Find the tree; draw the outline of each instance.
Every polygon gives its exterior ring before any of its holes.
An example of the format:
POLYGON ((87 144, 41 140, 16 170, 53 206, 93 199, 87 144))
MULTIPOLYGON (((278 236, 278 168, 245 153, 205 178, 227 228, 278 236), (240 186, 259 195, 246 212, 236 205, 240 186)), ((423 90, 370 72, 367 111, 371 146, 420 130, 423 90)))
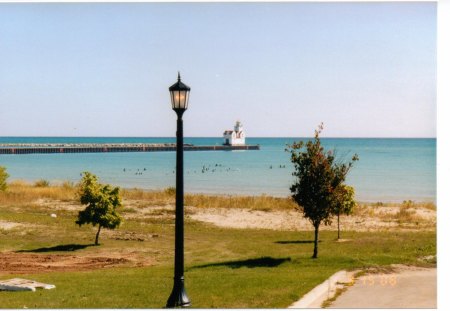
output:
POLYGON ((122 206, 118 187, 113 188, 107 184, 105 185, 98 183, 98 177, 88 172, 84 172, 83 177, 78 186, 78 194, 81 204, 87 205, 85 209, 79 212, 76 222, 79 226, 86 224, 98 225, 98 229, 95 240, 95 245, 99 245, 98 241, 101 228, 114 229, 119 226, 122 220, 116 209, 122 206))
POLYGON ((313 258, 317 258, 318 250, 318 243, 319 227, 322 222, 326 225, 331 224, 331 219, 333 211, 332 207, 335 200, 334 192, 345 180, 346 175, 354 163, 358 158, 356 154, 353 156, 351 161, 346 164, 336 163, 335 154, 333 151, 325 151, 321 143, 319 136, 324 127, 322 123, 315 132, 314 140, 305 143, 302 141, 288 145, 286 151, 290 152, 291 157, 291 161, 294 165, 294 172, 291 174, 296 177, 296 180, 290 188, 294 201, 301 207, 304 217, 309 219, 314 227, 314 245, 313 258))
POLYGON ((333 214, 337 216, 338 230, 338 239, 340 239, 340 214, 350 215, 353 211, 353 210, 356 205, 354 198, 354 188, 350 186, 342 184, 335 189, 335 193, 333 203, 333 214))
POLYGON ((7 189, 7 185, 6 180, 8 179, 9 175, 6 171, 6 168, 2 166, 0 166, 0 191, 5 191, 7 189))

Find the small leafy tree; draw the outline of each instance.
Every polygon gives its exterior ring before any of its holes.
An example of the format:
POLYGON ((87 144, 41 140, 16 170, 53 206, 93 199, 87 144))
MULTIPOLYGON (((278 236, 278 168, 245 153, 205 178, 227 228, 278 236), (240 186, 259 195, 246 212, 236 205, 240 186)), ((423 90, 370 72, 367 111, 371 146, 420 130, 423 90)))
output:
POLYGON ((98 177, 88 172, 84 172, 82 179, 78 185, 78 194, 81 204, 87 205, 85 209, 79 212, 76 222, 79 226, 86 224, 98 225, 98 229, 95 240, 95 245, 99 245, 98 241, 101 228, 113 229, 119 226, 122 220, 116 209, 122 206, 118 187, 112 188, 107 184, 105 185, 98 183, 98 177))
POLYGON ((304 217, 308 218, 314 227, 314 245, 313 258, 317 258, 318 250, 318 243, 319 227, 322 222, 326 225, 330 224, 333 211, 333 206, 335 199, 334 192, 345 180, 347 174, 354 162, 358 160, 356 153, 348 164, 342 164, 336 163, 334 152, 330 151, 326 152, 321 144, 319 136, 324 127, 322 123, 315 132, 314 140, 304 143, 303 141, 295 142, 287 147, 286 151, 290 152, 291 156, 291 161, 294 165, 294 170, 293 175, 297 179, 290 188, 294 200, 302 209, 304 217))
POLYGON ((6 180, 8 179, 9 175, 6 171, 6 168, 2 166, 0 166, 0 191, 5 191, 7 189, 7 185, 6 180))
POLYGON ((335 191, 333 203, 333 214, 337 216, 338 232, 338 239, 340 239, 340 215, 344 214, 349 215, 354 212, 352 211, 356 205, 354 198, 354 188, 347 185, 341 184, 335 191))

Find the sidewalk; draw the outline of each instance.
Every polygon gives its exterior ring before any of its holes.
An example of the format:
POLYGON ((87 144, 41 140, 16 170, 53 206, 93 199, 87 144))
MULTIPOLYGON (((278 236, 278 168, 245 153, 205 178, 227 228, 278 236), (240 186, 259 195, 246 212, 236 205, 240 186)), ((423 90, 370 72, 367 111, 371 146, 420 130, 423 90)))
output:
POLYGON ((330 308, 437 308, 437 268, 428 268, 406 267, 404 266, 396 269, 396 272, 387 274, 369 274, 359 277, 353 286, 347 288, 330 306, 330 308))
POLYGON ((338 289, 342 289, 345 285, 352 283, 354 274, 358 271, 349 272, 344 270, 341 270, 332 275, 332 276, 306 294, 299 300, 288 307, 301 309, 308 308, 321 308, 323 302, 335 296, 338 289))
POLYGON ((305 295, 301 299, 290 306, 289 308, 321 308, 323 302, 334 297, 338 289, 344 289, 343 293, 337 297, 337 299, 330 304, 328 308, 401 308, 437 308, 437 268, 423 268, 400 265, 395 265, 394 272, 388 273, 368 273, 357 278, 356 280, 353 278, 357 271, 350 272, 344 271, 339 271, 305 295))

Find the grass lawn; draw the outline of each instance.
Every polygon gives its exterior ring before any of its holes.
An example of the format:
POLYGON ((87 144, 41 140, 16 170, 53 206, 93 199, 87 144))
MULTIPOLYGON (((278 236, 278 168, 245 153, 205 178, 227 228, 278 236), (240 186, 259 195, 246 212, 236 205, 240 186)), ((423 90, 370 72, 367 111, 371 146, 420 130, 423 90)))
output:
MULTIPOLYGON (((313 231, 302 232, 248 229, 235 229, 221 228, 191 220, 188 215, 185 224, 185 285, 193 308, 286 308, 317 285, 339 270, 383 266, 396 263, 423 265, 418 259, 424 256, 436 254, 436 231, 342 232, 342 237, 349 241, 337 243, 335 231, 320 231, 319 259, 312 259, 313 243, 313 231)), ((0 221, 24 224, 21 228, 0 229, 0 254, 23 251, 32 256, 59 254, 78 256, 107 256, 112 253, 117 254, 137 253, 142 257, 151 259, 151 265, 114 267, 83 271, 57 272, 43 272, 28 274, 6 274, 0 270, 0 279, 19 277, 56 285, 56 289, 31 292, 0 292, 0 308, 163 308, 173 286, 173 265, 174 229, 173 214, 143 217, 129 208, 124 224, 115 231, 101 231, 100 246, 92 246, 96 230, 89 226, 78 227, 74 222, 77 210, 57 210, 58 218, 50 218, 51 208, 28 203, 0 204, 0 221), (143 241, 118 239, 119 235, 129 233, 154 236, 143 241), (64 246, 70 244, 84 246, 74 250, 64 246)))
MULTIPOLYGON (((310 258, 312 253, 311 232, 284 232, 252 230, 217 230, 199 225, 186 227, 186 287, 194 308, 285 308, 338 270, 401 263, 417 263, 417 257, 435 254, 435 233, 345 233, 345 237, 353 240, 345 243, 335 243, 335 232, 322 232, 319 247, 319 258, 315 260, 310 258)), ((25 275, 13 275, 8 277, 20 277, 32 279, 56 285, 56 289, 17 293, 0 292, 0 305, 4 308, 107 308, 160 308, 164 306, 172 287, 173 271, 169 254, 160 257, 164 261, 149 267, 115 268, 84 272, 60 272, 25 275)), ((120 243, 129 248, 125 241, 106 241, 99 248, 118 248, 120 243)), ((142 242, 144 248, 157 249, 159 241, 154 244, 142 242)), ((73 253, 86 251, 82 250, 73 253)))

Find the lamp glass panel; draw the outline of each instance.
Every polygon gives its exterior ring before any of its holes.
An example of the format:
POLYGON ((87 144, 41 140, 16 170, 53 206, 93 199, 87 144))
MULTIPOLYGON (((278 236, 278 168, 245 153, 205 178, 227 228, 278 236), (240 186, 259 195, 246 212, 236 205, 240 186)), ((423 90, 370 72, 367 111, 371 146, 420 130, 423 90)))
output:
POLYGON ((184 92, 186 93, 185 98, 186 96, 185 103, 185 109, 189 108, 188 107, 189 101, 189 96, 190 92, 188 91, 184 92))
POLYGON ((171 92, 172 100, 172 108, 175 109, 179 109, 180 107, 180 100, 181 98, 179 89, 171 92))
POLYGON ((179 108, 182 109, 186 109, 186 91, 179 91, 178 95, 179 97, 178 96, 179 108))
POLYGON ((170 92, 172 93, 172 105, 173 109, 187 109, 187 106, 188 92, 184 90, 178 90, 170 92))
POLYGON ((171 91, 170 93, 172 105, 172 109, 175 109, 175 91, 171 91))
POLYGON ((178 98, 179 98, 178 93, 178 91, 172 91, 173 103, 173 108, 175 109, 179 107, 179 103, 178 98))

